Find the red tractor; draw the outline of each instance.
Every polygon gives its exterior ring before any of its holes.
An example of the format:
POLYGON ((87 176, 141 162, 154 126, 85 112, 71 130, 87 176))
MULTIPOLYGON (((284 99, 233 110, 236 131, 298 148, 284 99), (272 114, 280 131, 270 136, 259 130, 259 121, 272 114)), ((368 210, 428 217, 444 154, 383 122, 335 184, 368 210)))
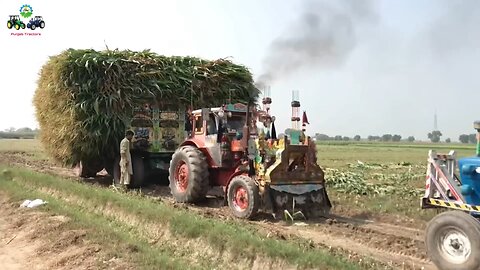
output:
MULTIPOLYGON (((170 163, 169 176, 171 193, 177 202, 193 203, 204 199, 211 186, 223 186, 226 202, 236 217, 248 219, 252 218, 259 209, 274 214, 300 212, 306 217, 318 216, 329 212, 331 204, 325 189, 324 171, 316 164, 316 144, 300 130, 293 130, 289 138, 276 138, 274 125, 275 117, 269 115, 268 110, 258 110, 254 105, 236 104, 229 104, 218 108, 201 109, 191 112, 191 127, 188 131, 189 135, 175 152, 170 163), (257 124, 263 124, 260 129, 257 124)), ((271 102, 270 98, 263 102, 271 102)))

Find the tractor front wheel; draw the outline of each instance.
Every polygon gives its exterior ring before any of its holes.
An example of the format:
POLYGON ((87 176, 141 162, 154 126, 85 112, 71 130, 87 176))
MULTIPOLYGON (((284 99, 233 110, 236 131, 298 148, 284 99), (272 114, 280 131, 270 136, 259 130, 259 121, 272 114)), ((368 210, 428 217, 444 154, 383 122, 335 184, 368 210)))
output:
POLYGON ((35 30, 36 28, 35 24, 32 24, 30 27, 31 30, 35 30))
POLYGON ((177 149, 173 155, 170 162, 169 175, 170 189, 173 196, 177 202, 188 203, 193 203, 205 198, 209 188, 209 177, 208 166, 205 155, 198 149, 192 146, 184 146, 177 149))
POLYGON ((433 218, 429 223, 426 230, 426 246, 429 257, 440 270, 467 269, 480 269, 480 222, 467 213, 459 211, 447 211, 433 218))
POLYGON ((22 29, 25 29, 26 27, 26 25, 22 23, 21 26, 22 29))
POLYGON ((15 24, 15 29, 18 30, 20 29, 20 26, 17 24, 15 24))
POLYGON ((236 217, 244 219, 250 219, 257 213, 259 206, 260 202, 260 198, 258 186, 255 183, 251 178, 245 175, 238 175, 232 179, 228 187, 227 197, 228 205, 236 217))

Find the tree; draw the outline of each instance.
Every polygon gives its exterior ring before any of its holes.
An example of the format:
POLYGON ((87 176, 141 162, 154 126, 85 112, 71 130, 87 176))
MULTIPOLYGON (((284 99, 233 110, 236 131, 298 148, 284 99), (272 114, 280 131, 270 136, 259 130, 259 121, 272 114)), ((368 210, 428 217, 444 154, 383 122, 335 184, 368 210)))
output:
POLYGON ((447 143, 451 143, 451 142, 450 138, 448 138, 444 141, 447 143))
POLYGON ((324 141, 331 140, 331 139, 328 135, 324 134, 322 134, 316 133, 315 136, 316 140, 320 141, 324 141))
POLYGON ((356 141, 360 141, 361 137, 360 135, 355 135, 353 139, 356 141))
POLYGON ((410 142, 414 142, 415 141, 415 137, 414 136, 410 136, 406 139, 410 142))
POLYGON ((18 133, 30 133, 34 131, 30 128, 28 127, 22 127, 24 128, 20 128, 15 131, 18 133))
POLYGON ((351 139, 349 137, 345 136, 343 138, 344 141, 348 141, 351 139))
POLYGON ((400 141, 402 137, 399 135, 395 135, 392 137, 392 141, 397 142, 399 142, 400 141))
POLYGON ((469 137, 469 142, 473 144, 477 143, 476 142, 476 134, 470 134, 469 137))
POLYGON ((336 141, 340 141, 344 138, 340 135, 336 135, 334 139, 336 141))
POLYGON ((435 131, 430 132, 432 133, 428 133, 428 138, 432 141, 430 142, 436 143, 440 142, 440 139, 442 135, 443 134, 439 131, 437 130, 435 131))
POLYGON ((393 136, 390 134, 384 134, 382 137, 382 141, 391 141, 393 136))
POLYGON ((461 143, 465 143, 465 144, 469 142, 469 135, 465 134, 463 134, 459 136, 459 140, 461 143))

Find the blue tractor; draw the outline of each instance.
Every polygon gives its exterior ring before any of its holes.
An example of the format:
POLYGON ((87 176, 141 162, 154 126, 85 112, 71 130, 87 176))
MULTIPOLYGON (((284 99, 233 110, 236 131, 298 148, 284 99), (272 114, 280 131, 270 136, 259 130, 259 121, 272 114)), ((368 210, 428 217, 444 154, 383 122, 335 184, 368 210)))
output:
POLYGON ((27 28, 34 30, 38 27, 40 27, 42 30, 45 26, 45 23, 42 17, 43 16, 35 16, 35 17, 31 19, 27 25, 27 28))
POLYGON ((476 121, 473 126, 477 131, 477 139, 476 156, 459 159, 457 163, 455 151, 451 151, 447 154, 439 154, 432 150, 429 153, 425 195, 422 199, 421 208, 443 208, 447 210, 436 216, 429 222, 426 229, 425 240, 428 256, 437 267, 441 270, 459 269, 472 270, 480 269, 480 121, 476 121), (456 177, 458 171, 460 178, 456 177))

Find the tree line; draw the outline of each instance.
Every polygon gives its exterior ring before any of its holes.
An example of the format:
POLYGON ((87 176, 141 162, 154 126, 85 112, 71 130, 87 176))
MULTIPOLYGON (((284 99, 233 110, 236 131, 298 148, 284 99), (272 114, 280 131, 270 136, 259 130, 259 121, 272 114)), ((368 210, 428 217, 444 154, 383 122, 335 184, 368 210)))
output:
MULTIPOLYGON (((343 135, 330 136, 326 134, 316 133, 313 137, 318 141, 359 141, 363 139, 369 141, 390 142, 399 142, 402 140, 402 136, 397 134, 383 134, 382 136, 374 135, 370 135, 365 138, 363 138, 359 135, 355 135, 354 137, 342 136, 343 135)), ((463 134, 459 136, 459 141, 462 143, 477 143, 476 134, 463 134)), ((441 142, 442 132, 438 130, 433 131, 428 133, 427 136, 430 141, 434 143, 438 143, 441 142)), ((416 141, 415 136, 409 136, 403 140, 411 142, 416 141)), ((291 129, 287 128, 284 134, 288 136, 290 133, 291 129)), ((451 143, 451 138, 446 138, 443 142, 451 143)), ((280 135, 283 136, 283 134, 280 135)))
POLYGON ((37 129, 32 129, 27 127, 16 129, 12 127, 3 131, 0 131, 0 139, 35 139, 38 134, 39 130, 37 129))

